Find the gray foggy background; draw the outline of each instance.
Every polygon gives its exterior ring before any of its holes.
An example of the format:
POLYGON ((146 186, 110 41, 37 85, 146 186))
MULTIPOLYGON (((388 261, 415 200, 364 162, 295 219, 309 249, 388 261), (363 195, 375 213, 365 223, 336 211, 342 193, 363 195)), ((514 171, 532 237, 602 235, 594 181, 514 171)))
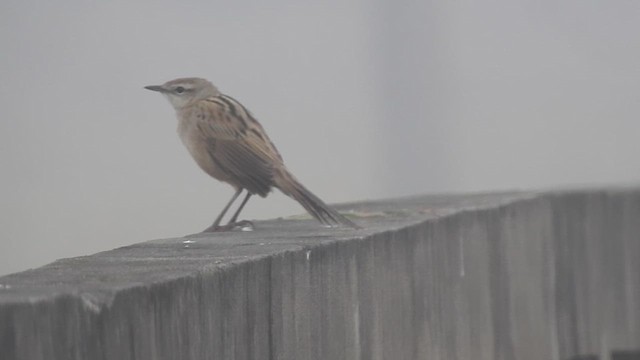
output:
MULTIPOLYGON (((267 2, 85 1, 48 2, 11 0, 0 3, 0 242, 0 274, 39 266, 58 258, 81 255, 151 239, 179 236, 205 229, 233 192, 229 186, 208 178, 193 162, 175 134, 176 119, 166 99, 141 87, 184 76, 201 76, 212 80, 220 89, 243 102, 261 121, 298 178, 327 202, 342 202, 432 192, 459 192, 609 183, 638 183, 640 171, 637 161, 640 105, 640 2, 596 1, 349 1, 304 2, 285 0, 267 2)), ((269 218, 301 213, 303 208, 277 192, 266 199, 253 199, 245 211, 245 218, 269 218)))

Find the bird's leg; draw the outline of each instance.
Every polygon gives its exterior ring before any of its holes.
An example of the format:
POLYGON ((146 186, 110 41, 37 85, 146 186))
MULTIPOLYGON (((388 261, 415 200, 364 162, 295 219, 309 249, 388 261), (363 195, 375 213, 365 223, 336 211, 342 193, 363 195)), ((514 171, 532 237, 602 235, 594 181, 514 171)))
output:
POLYGON ((221 212, 214 221, 213 224, 203 231, 203 233, 205 232, 209 232, 222 231, 227 230, 227 227, 220 227, 219 225, 222 219, 230 207, 232 205, 243 190, 243 188, 239 188, 234 194, 231 199, 226 205, 221 212))
POLYGON ((252 195, 248 190, 247 193, 245 197, 240 205, 226 226, 227 227, 247 226, 248 225, 252 227, 253 227, 253 225, 250 221, 246 220, 240 221, 241 222, 236 222, 239 215, 246 204, 252 195))

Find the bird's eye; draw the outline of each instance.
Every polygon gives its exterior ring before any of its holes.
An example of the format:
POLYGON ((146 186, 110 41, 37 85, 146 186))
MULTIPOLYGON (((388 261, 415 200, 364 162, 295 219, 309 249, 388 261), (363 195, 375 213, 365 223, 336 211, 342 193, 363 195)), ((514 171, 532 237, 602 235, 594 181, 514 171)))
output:
POLYGON ((175 89, 176 93, 180 94, 184 92, 185 90, 185 88, 180 86, 175 89))

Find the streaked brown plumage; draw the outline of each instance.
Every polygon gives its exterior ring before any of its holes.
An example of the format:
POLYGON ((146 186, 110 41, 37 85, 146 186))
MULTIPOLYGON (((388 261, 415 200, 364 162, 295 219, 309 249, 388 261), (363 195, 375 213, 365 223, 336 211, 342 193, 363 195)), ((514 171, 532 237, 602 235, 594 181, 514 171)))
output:
POLYGON ((198 165, 208 174, 214 178, 232 185, 237 190, 212 225, 204 231, 219 231, 233 228, 242 209, 251 196, 255 194, 265 197, 274 186, 298 202, 313 216, 322 223, 329 226, 343 225, 354 228, 359 227, 326 204, 302 185, 286 168, 280 154, 267 135, 263 128, 245 107, 234 99, 219 92, 217 88, 207 80, 199 78, 183 78, 170 81, 162 85, 144 87, 159 92, 166 96, 175 109, 179 121, 178 134, 198 165), (227 211, 243 190, 248 191, 240 206, 227 225, 220 227, 220 222, 227 211))

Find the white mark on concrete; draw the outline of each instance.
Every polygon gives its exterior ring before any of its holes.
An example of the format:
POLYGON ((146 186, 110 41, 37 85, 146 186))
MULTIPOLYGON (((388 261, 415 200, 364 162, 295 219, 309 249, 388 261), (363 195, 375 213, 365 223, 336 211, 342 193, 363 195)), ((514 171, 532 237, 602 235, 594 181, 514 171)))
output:
POLYGON ((465 275, 465 263, 464 242, 464 237, 460 235, 459 240, 459 247, 460 269, 459 267, 460 273, 460 277, 464 277, 465 275))
POLYGON ((98 301, 98 300, 94 295, 85 293, 81 295, 82 304, 86 309, 95 313, 100 313, 100 307, 98 301))
POLYGON ((189 244, 197 242, 194 240, 191 240, 187 239, 189 240, 185 240, 184 239, 183 244, 189 244))
POLYGON ((307 261, 310 260, 310 256, 311 252, 309 249, 307 252, 306 250, 306 259, 307 261))
POLYGON ((0 289, 11 289, 12 286, 7 284, 0 284, 0 289))
POLYGON ((266 244, 263 242, 258 244, 261 246, 264 246, 266 244))
POLYGON ((189 247, 188 243, 187 245, 184 245, 184 248, 189 248, 189 247))
POLYGON ((360 337, 360 325, 359 307, 359 303, 356 303, 353 310, 354 312, 353 317, 355 318, 353 319, 354 325, 354 346, 356 353, 354 357, 354 358, 358 359, 361 357, 360 348, 361 350, 360 337))
POLYGON ((355 353, 349 354, 348 358, 359 359, 361 358, 361 341, 360 337, 361 329, 361 322, 359 310, 359 299, 356 295, 359 293, 358 280, 357 261, 355 255, 350 257, 348 267, 349 290, 353 303, 352 307, 353 315, 353 333, 355 353))

